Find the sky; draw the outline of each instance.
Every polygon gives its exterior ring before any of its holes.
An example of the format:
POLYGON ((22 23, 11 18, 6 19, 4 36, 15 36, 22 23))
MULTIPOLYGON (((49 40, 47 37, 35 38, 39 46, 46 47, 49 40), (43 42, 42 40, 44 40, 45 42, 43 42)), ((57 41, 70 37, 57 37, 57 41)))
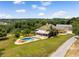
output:
POLYGON ((67 18, 78 17, 79 15, 79 1, 0 1, 0 18, 67 18))

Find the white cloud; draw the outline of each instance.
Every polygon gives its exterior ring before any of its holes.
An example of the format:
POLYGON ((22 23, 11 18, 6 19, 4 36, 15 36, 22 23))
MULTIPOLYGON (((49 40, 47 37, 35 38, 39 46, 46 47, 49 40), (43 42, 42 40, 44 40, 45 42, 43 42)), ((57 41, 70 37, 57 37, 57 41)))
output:
POLYGON ((18 13, 25 13, 27 11, 24 9, 19 9, 15 11, 18 13))
POLYGON ((37 5, 32 5, 32 8, 36 9, 37 7, 37 5))
POLYGON ((12 16, 8 14, 0 14, 0 18, 12 18, 12 16))
POLYGON ((44 13, 40 13, 37 15, 41 16, 45 16, 45 14, 44 13))
POLYGON ((33 6, 32 4, 32 8, 34 9, 38 8, 36 9, 44 11, 48 8, 46 6, 50 5, 52 2, 48 1, 42 1, 41 4, 41 6, 38 6, 34 4, 33 6))
POLYGON ((41 10, 45 11, 46 9, 46 7, 41 6, 37 8, 40 10, 41 10))
POLYGON ((10 15, 6 15, 5 18, 12 18, 12 16, 10 15))
POLYGON ((17 4, 24 4, 26 3, 20 0, 17 0, 12 3, 17 4))
POLYGON ((46 7, 42 6, 32 5, 32 8, 35 9, 41 10, 44 11, 46 10, 46 7))
POLYGON ((79 16, 67 16, 64 18, 68 18, 77 17, 79 16))
POLYGON ((63 18, 72 18, 72 16, 66 16, 63 18))
POLYGON ((52 4, 52 2, 50 1, 43 1, 40 3, 44 6, 48 6, 52 4))
POLYGON ((62 17, 68 12, 61 10, 59 11, 58 11, 54 13, 53 13, 52 17, 62 17))
POLYGON ((40 4, 41 2, 41 6, 33 5, 32 4, 32 8, 37 9, 43 11, 44 11, 48 8, 46 7, 52 4, 52 2, 50 1, 41 1, 40 4))

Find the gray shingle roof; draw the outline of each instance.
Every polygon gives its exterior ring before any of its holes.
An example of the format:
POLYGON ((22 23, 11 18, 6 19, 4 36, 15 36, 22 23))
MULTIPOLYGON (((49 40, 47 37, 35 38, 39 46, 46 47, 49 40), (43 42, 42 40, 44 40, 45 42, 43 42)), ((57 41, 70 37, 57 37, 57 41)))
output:
POLYGON ((61 30, 72 30, 72 25, 68 25, 64 24, 66 25, 61 24, 57 24, 56 27, 56 29, 61 30))

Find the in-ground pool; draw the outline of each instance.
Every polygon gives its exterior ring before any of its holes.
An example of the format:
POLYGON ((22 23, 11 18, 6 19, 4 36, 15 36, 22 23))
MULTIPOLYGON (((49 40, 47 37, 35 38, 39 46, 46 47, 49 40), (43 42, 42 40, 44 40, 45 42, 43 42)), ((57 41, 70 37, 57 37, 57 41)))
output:
POLYGON ((28 38, 24 38, 21 40, 32 40, 32 38, 30 37, 26 37, 28 38))

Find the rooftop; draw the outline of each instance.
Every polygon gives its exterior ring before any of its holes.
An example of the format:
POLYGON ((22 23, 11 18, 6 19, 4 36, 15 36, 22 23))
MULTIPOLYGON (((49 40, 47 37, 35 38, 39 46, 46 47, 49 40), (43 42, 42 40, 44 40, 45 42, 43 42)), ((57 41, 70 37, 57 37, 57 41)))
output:
POLYGON ((57 24, 56 27, 56 29, 67 29, 71 30, 72 29, 72 25, 62 24, 57 24))
POLYGON ((45 25, 44 25, 36 30, 42 30, 49 31, 51 25, 54 29, 55 27, 55 26, 51 24, 47 24, 45 25))

